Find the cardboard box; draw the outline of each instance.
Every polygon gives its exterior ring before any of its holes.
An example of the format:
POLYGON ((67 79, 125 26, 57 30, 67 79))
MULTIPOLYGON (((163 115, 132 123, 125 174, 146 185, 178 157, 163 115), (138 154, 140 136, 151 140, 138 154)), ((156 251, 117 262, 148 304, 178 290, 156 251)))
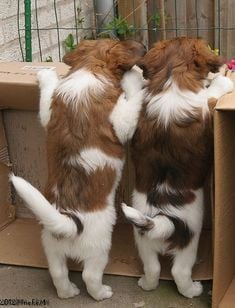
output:
MULTIPOLYGON (((36 72, 43 67, 50 67, 58 72, 62 77, 68 71, 68 67, 61 63, 0 63, 0 215, 0 263, 47 268, 47 263, 40 243, 40 232, 41 228, 16 194, 12 191, 8 181, 8 175, 11 170, 29 181, 40 190, 43 191, 47 176, 45 142, 45 135, 37 117, 39 97, 39 92, 36 80, 36 72)), ((235 278, 235 247, 233 237, 235 237, 235 174, 235 148, 232 141, 233 136, 232 129, 235 133, 235 92, 223 98, 219 103, 215 112, 215 206, 213 210, 214 216, 212 220, 211 216, 210 185, 207 185, 205 203, 206 213, 204 226, 200 242, 198 261, 193 270, 193 278, 201 280, 214 279, 213 296, 213 307, 231 307, 231 301, 234 296, 235 278), (214 269, 211 268, 214 261, 214 269)), ((140 276, 142 272, 142 266, 135 247, 132 232, 132 227, 120 217, 113 233, 113 243, 110 255, 110 261, 104 273, 131 276, 140 276)), ((117 193, 116 204, 118 212, 120 212, 119 205, 122 200, 129 202, 133 184, 133 170, 128 152, 122 182, 117 193)), ((161 261, 162 266, 161 279, 171 279, 169 268, 169 259, 164 257, 161 261)), ((70 261, 70 269, 80 270, 80 266, 70 261)))

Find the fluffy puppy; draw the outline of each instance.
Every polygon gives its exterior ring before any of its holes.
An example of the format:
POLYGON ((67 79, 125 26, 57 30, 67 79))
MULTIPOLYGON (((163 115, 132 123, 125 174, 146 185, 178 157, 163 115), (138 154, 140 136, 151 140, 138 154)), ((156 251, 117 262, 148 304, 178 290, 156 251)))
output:
POLYGON ((126 216, 134 225, 134 233, 140 256, 144 265, 144 274, 137 283, 145 290, 151 290, 157 287, 160 273, 160 265, 157 254, 170 254, 173 260, 172 275, 175 281, 179 292, 186 297, 192 298, 202 293, 202 287, 200 282, 193 282, 191 277, 192 269, 196 259, 198 243, 203 221, 203 186, 206 178, 210 172, 213 159, 213 145, 212 116, 209 111, 208 103, 210 98, 218 98, 233 89, 233 85, 230 79, 220 75, 213 80, 209 88, 204 87, 208 72, 217 72, 222 63, 221 59, 213 54, 202 39, 178 38, 157 43, 145 56, 142 64, 146 77, 149 81, 147 87, 147 95, 144 102, 137 129, 132 142, 132 156, 136 173, 136 182, 133 197, 133 208, 123 205, 123 209, 126 216))
POLYGON ((48 179, 45 196, 21 178, 13 176, 11 178, 13 185, 43 225, 42 240, 48 262, 50 272, 59 297, 66 298, 79 294, 78 288, 69 280, 66 262, 67 257, 83 262, 84 266, 82 276, 90 295, 97 301, 112 297, 112 288, 102 283, 103 272, 108 260, 108 256, 111 244, 111 236, 116 217, 114 202, 116 189, 120 180, 125 157, 124 145, 132 136, 136 127, 143 97, 142 84, 142 76, 135 70, 128 71, 122 80, 123 74, 131 68, 146 53, 143 45, 134 41, 98 40, 100 41, 82 41, 75 51, 65 57, 64 61, 72 66, 70 71, 65 78, 58 80, 56 73, 50 70, 40 72, 38 77, 41 90, 40 107, 40 117, 42 125, 46 127, 47 137, 48 179), (133 83, 139 84, 138 91, 133 92, 133 83), (126 93, 122 95, 121 78, 123 87, 126 93))

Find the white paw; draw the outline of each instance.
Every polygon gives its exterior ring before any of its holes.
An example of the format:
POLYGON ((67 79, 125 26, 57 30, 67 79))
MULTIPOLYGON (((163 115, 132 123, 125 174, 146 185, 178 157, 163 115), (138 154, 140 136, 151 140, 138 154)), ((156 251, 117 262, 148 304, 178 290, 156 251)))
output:
POLYGON ((234 85, 231 79, 225 76, 220 75, 213 79, 209 88, 208 88, 210 95, 210 97, 213 97, 218 98, 226 94, 227 93, 232 92, 234 88, 234 85))
POLYGON ((64 298, 70 298, 75 296, 79 294, 80 292, 80 291, 75 284, 71 282, 67 287, 68 288, 66 288, 62 290, 57 290, 58 297, 66 299, 64 298))
POLYGON ((198 281, 194 281, 196 282, 193 282, 191 286, 188 289, 184 290, 179 290, 179 292, 183 295, 188 298, 192 298, 196 296, 198 296, 203 292, 203 288, 202 284, 198 281))
POLYGON ((143 290, 148 291, 156 289, 158 285, 158 281, 155 281, 151 282, 147 281, 145 275, 143 275, 138 281, 138 286, 140 286, 143 290))
POLYGON ((40 87, 42 87, 51 83, 57 82, 58 81, 58 77, 55 70, 49 69, 41 69, 43 70, 39 70, 39 72, 37 74, 37 79, 40 85, 40 87))
POLYGON ((127 99, 129 99, 137 92, 142 89, 144 82, 142 74, 142 72, 137 70, 134 68, 130 69, 132 70, 126 72, 123 77, 121 81, 121 85, 123 89, 125 92, 127 99))
POLYGON ((112 289, 111 287, 106 285, 102 285, 101 289, 96 292, 90 292, 88 289, 88 292, 95 300, 100 301, 106 299, 111 298, 113 294, 112 289))

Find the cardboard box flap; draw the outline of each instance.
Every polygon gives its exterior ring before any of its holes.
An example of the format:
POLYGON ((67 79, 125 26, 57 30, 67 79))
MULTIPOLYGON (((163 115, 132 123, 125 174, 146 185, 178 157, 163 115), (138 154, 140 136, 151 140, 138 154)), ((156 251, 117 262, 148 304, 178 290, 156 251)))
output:
MULTIPOLYGON (((217 307, 224 296, 235 274, 235 247, 234 243, 235 231, 235 154, 235 147, 233 142, 235 131, 235 114, 233 111, 229 112, 222 112, 216 109, 214 119, 215 135, 215 197, 214 222, 215 226, 214 239, 214 260, 213 303, 213 307, 217 307)), ((231 97, 235 98, 234 93, 231 97)))
POLYGON ((56 70, 57 74, 60 76, 64 76, 68 71, 68 67, 67 65, 63 63, 43 62, 3 62, 1 63, 0 64, 0 83, 22 84, 27 85, 37 84, 36 77, 38 71, 44 69, 49 69, 56 70))
POLYGON ((14 220, 15 212, 15 207, 11 205, 11 196, 10 187, 8 179, 10 170, 10 164, 8 151, 8 147, 6 139, 3 121, 2 113, 0 111, 0 230, 4 228, 7 225, 13 220, 14 220))
POLYGON ((234 277, 228 289, 219 306, 219 308, 230 308, 235 307, 235 277, 234 277))
POLYGON ((225 95, 220 98, 217 103, 215 109, 219 111, 219 110, 224 111, 230 111, 234 110, 235 112, 235 91, 233 92, 225 95))
POLYGON ((42 69, 50 69, 55 70, 59 76, 64 76, 68 71, 69 67, 63 63, 41 63, 17 62, 19 63, 11 62, 6 63, 0 63, 0 108, 4 109, 8 108, 13 109, 34 110, 38 110, 39 94, 39 89, 37 83, 37 72, 42 69))

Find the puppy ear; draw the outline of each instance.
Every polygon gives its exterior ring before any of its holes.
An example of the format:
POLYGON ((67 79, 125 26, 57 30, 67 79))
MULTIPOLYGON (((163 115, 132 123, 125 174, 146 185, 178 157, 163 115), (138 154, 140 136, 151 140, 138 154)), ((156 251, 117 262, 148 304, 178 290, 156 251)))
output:
POLYGON ((77 53, 74 49, 74 51, 68 53, 64 55, 62 61, 66 64, 73 67, 78 59, 77 53))
POLYGON ((165 51, 166 43, 165 41, 161 41, 157 43, 156 43, 139 62, 139 64, 138 64, 143 71, 143 75, 145 79, 148 79, 152 77, 156 72, 160 72, 163 68, 166 69, 168 65, 168 61, 166 61, 166 53, 165 51))
POLYGON ((214 73, 218 72, 220 67, 224 64, 223 58, 214 54, 209 48, 207 43, 203 40, 202 39, 198 39, 197 41, 196 39, 192 49, 194 62, 196 67, 201 68, 207 68, 208 72, 212 72, 214 73))
POLYGON ((224 61, 222 57, 218 56, 214 55, 216 56, 211 57, 213 58, 208 59, 207 64, 209 68, 210 72, 214 73, 218 72, 220 67, 224 64, 224 61))
POLYGON ((76 66, 79 63, 83 61, 84 57, 89 55, 89 53, 93 51, 95 46, 96 42, 95 40, 83 40, 76 46, 74 50, 66 54, 63 58, 63 62, 68 65, 72 67, 76 66))
POLYGON ((125 72, 132 68, 133 66, 139 62, 141 58, 145 55, 146 51, 146 49, 144 45, 143 44, 133 40, 128 40, 124 41, 120 41, 116 43, 114 47, 110 50, 109 57, 109 63, 113 62, 113 65, 125 72))

